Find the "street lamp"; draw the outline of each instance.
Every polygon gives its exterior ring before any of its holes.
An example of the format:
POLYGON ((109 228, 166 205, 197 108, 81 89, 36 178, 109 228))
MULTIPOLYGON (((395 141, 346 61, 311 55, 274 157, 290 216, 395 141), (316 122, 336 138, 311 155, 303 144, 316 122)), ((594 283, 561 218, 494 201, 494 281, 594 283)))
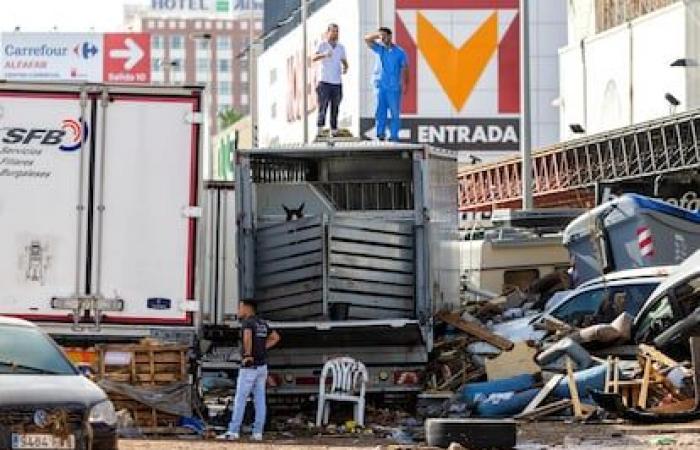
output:
POLYGON ((676 113, 676 108, 682 103, 675 96, 670 93, 666 92, 668 93, 665 93, 664 97, 669 104, 670 111, 669 111, 671 115, 676 113))
POLYGON ((585 134, 585 130, 581 124, 577 123, 568 124, 571 131, 575 134, 585 134))

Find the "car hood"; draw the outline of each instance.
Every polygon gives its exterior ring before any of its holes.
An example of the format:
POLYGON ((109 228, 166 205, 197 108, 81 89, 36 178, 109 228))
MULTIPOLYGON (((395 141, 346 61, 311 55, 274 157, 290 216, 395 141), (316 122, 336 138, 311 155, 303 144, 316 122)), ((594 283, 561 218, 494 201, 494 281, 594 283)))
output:
POLYGON ((106 399, 107 397, 103 390, 91 381, 83 376, 79 375, 56 376, 52 375, 28 375, 0 374, 0 407, 10 405, 20 405, 25 406, 76 403, 88 407, 106 399))

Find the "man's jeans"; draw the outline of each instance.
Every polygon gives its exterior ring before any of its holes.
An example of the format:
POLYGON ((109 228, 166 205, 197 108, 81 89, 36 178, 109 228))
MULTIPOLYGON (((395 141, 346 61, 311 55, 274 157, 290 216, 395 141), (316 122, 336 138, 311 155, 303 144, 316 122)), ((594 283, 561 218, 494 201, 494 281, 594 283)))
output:
POLYGON ((317 125, 320 129, 325 126, 327 109, 330 107, 330 126, 332 130, 338 130, 338 120, 339 108, 342 98, 342 85, 322 82, 319 82, 317 86, 318 104, 318 116, 317 125))
POLYGON ((240 368, 238 377, 234 403, 234 408, 228 432, 239 434, 246 407, 247 399, 252 390, 255 409, 255 419, 253 427, 253 434, 262 434, 264 428, 266 417, 266 384, 268 372, 267 366, 263 365, 255 368, 240 368))

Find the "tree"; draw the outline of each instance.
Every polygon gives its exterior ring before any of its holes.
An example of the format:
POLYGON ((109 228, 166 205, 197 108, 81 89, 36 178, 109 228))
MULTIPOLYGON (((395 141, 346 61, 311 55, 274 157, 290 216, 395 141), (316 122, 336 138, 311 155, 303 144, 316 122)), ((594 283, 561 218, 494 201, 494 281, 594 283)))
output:
POLYGON ((245 115, 233 109, 228 109, 218 113, 218 118, 220 126, 220 129, 224 129, 234 124, 244 117, 245 115))

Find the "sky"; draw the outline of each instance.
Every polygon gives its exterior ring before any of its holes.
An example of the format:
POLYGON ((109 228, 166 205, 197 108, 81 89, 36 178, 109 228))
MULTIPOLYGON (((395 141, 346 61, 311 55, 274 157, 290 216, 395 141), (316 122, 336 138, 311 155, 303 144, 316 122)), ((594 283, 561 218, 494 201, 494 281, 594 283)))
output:
POLYGON ((123 4, 147 3, 143 0, 0 0, 2 11, 0 15, 0 31, 13 31, 18 25, 22 31, 52 31, 56 26, 58 31, 90 31, 91 27, 96 31, 118 31, 123 29, 123 4))

